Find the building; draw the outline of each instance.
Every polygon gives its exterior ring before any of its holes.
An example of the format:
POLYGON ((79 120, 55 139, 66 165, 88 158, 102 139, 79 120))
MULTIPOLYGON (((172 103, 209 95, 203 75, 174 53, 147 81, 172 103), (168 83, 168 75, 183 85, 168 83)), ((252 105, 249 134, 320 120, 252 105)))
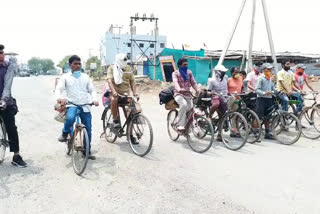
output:
MULTIPOLYGON (((105 33, 101 43, 100 50, 102 66, 108 66, 114 63, 114 58, 117 53, 123 53, 127 54, 128 58, 134 62, 139 61, 140 56, 145 52, 146 56, 153 59, 155 45, 154 42, 155 38, 154 35, 138 35, 136 34, 132 36, 135 41, 131 42, 131 35, 128 33, 125 34, 115 33, 112 26, 109 31, 105 33), (131 56, 131 45, 132 47, 133 56, 131 56)), ((167 40, 166 36, 158 36, 157 38, 156 53, 157 55, 162 52, 162 51, 166 46, 167 40)))

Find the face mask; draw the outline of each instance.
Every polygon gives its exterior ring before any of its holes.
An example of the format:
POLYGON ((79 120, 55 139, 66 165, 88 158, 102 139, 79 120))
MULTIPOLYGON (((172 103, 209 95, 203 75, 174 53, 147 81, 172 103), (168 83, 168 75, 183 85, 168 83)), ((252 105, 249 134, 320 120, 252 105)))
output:
POLYGON ((265 75, 268 80, 270 80, 270 79, 272 75, 272 73, 270 72, 266 72, 265 75))
POLYGON ((239 79, 240 78, 240 74, 238 74, 234 75, 235 80, 236 79, 239 79))
POLYGON ((291 70, 290 69, 290 67, 288 66, 284 66, 284 70, 287 71, 291 70))
POLYGON ((72 76, 76 77, 74 78, 79 78, 81 76, 81 72, 79 69, 78 71, 74 71, 72 74, 72 76))
POLYGON ((179 70, 185 73, 186 73, 188 69, 187 65, 186 67, 180 67, 179 70))

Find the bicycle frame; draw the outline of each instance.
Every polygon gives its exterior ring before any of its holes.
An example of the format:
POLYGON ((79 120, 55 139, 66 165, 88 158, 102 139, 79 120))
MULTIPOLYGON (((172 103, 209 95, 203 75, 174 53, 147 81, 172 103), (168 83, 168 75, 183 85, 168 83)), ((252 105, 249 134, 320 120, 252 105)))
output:
POLYGON ((118 110, 117 108, 118 114, 118 116, 120 124, 121 124, 121 119, 120 114, 119 107, 121 107, 125 116, 126 119, 124 124, 123 125, 120 129, 111 128, 111 131, 119 137, 122 137, 127 135, 128 134, 124 132, 125 128, 128 124, 131 121, 135 114, 137 114, 136 108, 134 103, 134 99, 132 97, 128 97, 126 96, 121 98, 129 98, 129 104, 125 105, 119 105, 118 103, 118 110), (130 112, 128 116, 125 107, 128 106, 130 110, 130 112))

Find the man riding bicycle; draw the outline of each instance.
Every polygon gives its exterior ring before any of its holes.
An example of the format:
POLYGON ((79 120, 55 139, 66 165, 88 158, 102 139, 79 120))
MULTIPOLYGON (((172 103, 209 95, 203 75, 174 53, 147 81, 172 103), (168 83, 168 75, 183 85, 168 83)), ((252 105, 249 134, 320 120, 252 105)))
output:
POLYGON ((20 148, 19 147, 19 137, 16 124, 15 123, 15 116, 18 110, 15 101, 12 97, 12 86, 15 70, 16 69, 14 65, 9 63, 10 62, 5 61, 4 46, 0 44, 0 99, 1 111, 0 113, 3 119, 7 132, 9 141, 10 151, 14 153, 13 159, 12 160, 12 164, 19 167, 27 167, 27 165, 24 161, 19 153, 20 148))
MULTIPOLYGON (((138 96, 135 83, 134 75, 132 71, 130 66, 128 66, 128 59, 126 54, 120 53, 115 56, 115 60, 114 65, 109 66, 107 73, 107 79, 111 93, 111 110, 113 117, 114 121, 114 127, 118 129, 121 128, 118 112, 119 95, 122 96, 129 95, 130 89, 135 97, 139 97, 138 96)), ((139 143, 136 138, 135 139, 132 135, 130 136, 132 144, 137 144, 139 143)))
MULTIPOLYGON (((74 55, 69 58, 69 64, 72 72, 65 73, 61 78, 57 86, 56 92, 57 102, 62 106, 67 106, 67 115, 63 130, 62 131, 62 135, 57 139, 61 142, 66 142, 68 136, 71 132, 79 108, 71 104, 80 105, 91 103, 98 107, 99 103, 97 100, 97 94, 93 84, 91 80, 87 74, 81 72, 81 60, 78 56, 74 55)), ((95 160, 95 156, 91 155, 92 123, 91 107, 88 105, 84 106, 80 109, 80 117, 81 121, 85 126, 88 135, 90 147, 88 159, 95 160)))
MULTIPOLYGON (((209 117, 212 118, 213 114, 217 111, 219 118, 222 118, 227 109, 227 101, 225 97, 228 93, 228 77, 225 73, 229 70, 222 65, 217 65, 214 69, 214 73, 213 77, 208 79, 208 84, 207 82, 208 88, 209 93, 207 94, 212 95, 211 102, 210 112, 209 117)), ((221 135, 222 134, 218 133, 217 140, 220 141, 222 140, 221 135)))
POLYGON ((180 69, 172 73, 172 78, 174 85, 174 98, 175 100, 178 104, 180 109, 178 115, 177 130, 181 131, 184 130, 184 127, 186 123, 186 113, 193 108, 193 104, 191 90, 190 90, 192 86, 198 95, 200 91, 192 73, 188 68, 188 63, 187 59, 181 57, 178 61, 178 68, 180 69))

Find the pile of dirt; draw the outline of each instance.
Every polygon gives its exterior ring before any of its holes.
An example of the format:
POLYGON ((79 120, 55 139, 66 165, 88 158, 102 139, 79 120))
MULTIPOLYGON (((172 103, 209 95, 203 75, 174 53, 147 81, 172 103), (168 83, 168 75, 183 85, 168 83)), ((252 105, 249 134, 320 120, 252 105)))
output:
POLYGON ((146 78, 144 79, 136 82, 138 93, 153 93, 157 94, 161 92, 160 91, 173 85, 171 82, 164 82, 156 80, 152 80, 148 78, 146 78))
MULTIPOLYGON (((164 82, 156 80, 152 80, 149 78, 145 78, 137 80, 136 79, 136 84, 137 90, 139 94, 145 93, 149 93, 156 94, 160 93, 160 91, 173 85, 171 82, 164 82)), ((105 83, 106 85, 106 80, 101 80, 99 81, 95 81, 93 82, 96 89, 98 93, 102 93, 105 83)))

